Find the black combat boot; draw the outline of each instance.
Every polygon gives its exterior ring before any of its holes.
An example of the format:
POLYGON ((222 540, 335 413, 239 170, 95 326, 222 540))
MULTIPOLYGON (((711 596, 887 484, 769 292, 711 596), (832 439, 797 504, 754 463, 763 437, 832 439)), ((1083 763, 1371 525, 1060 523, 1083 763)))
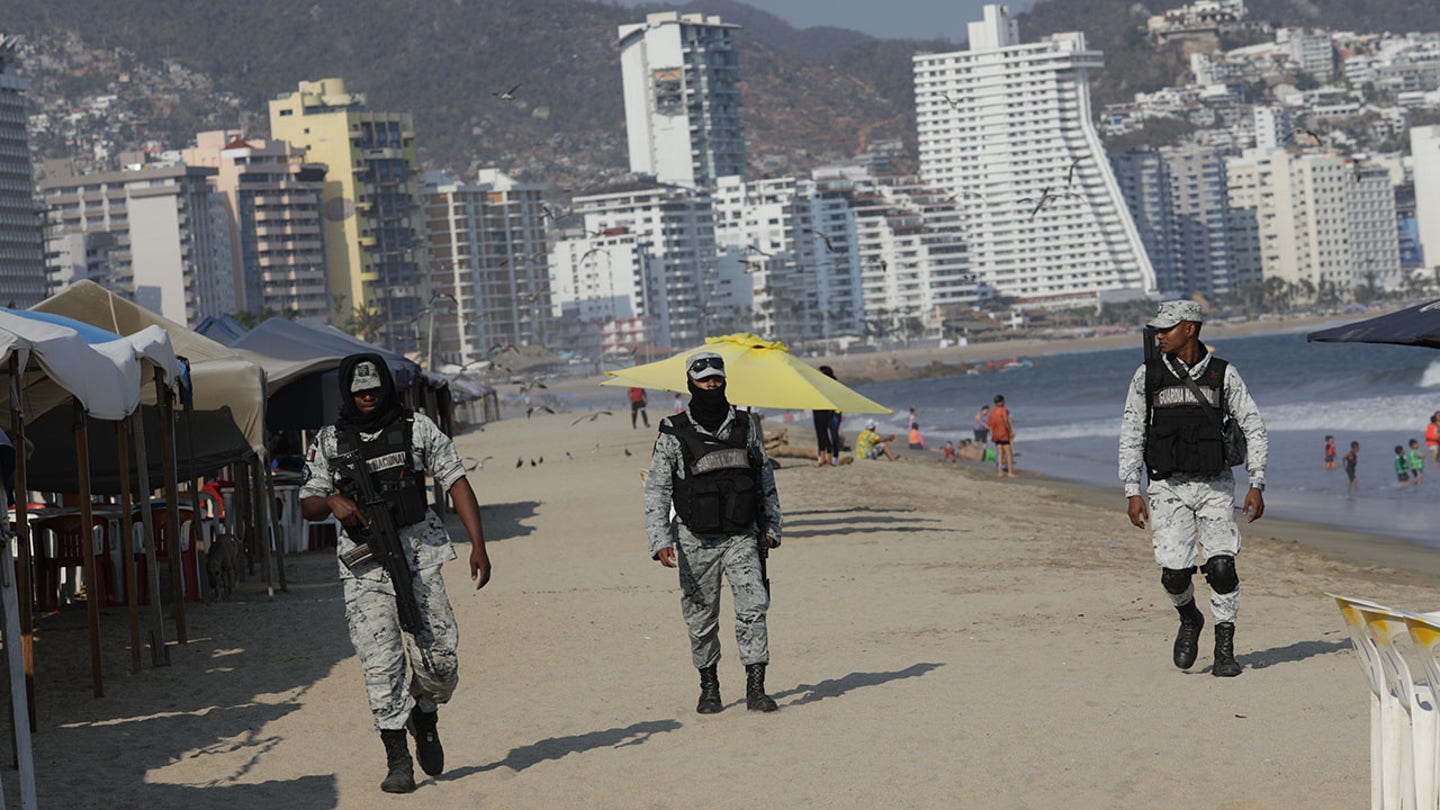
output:
POLYGON ((752 710, 764 712, 771 712, 778 709, 776 702, 766 694, 764 684, 766 664, 762 663, 746 665, 747 681, 747 710, 752 710))
POLYGON ((1235 660, 1233 643, 1234 633, 1234 624, 1229 622, 1218 622, 1215 627, 1214 665, 1211 674, 1217 677, 1235 677, 1242 673, 1242 666, 1235 660))
POLYGON ((444 769, 444 749, 438 737, 437 726, 438 712, 423 712, 418 705, 412 710, 408 727, 416 740, 415 757, 424 773, 431 776, 440 775, 444 769))
POLYGON ((387 777, 381 782, 381 789, 386 792, 395 793, 412 793, 416 787, 413 774, 413 768, 405 729, 382 730, 381 735, 386 751, 388 771, 387 777))
POLYGON ((1174 643, 1173 652, 1173 662, 1178 668, 1187 669, 1194 664, 1198 653, 1198 639, 1205 623, 1203 615, 1193 599, 1186 604, 1177 607, 1181 620, 1174 643))
POLYGON ((716 664, 699 670, 701 689, 696 711, 701 714, 712 714, 722 711, 723 705, 721 698, 716 664))

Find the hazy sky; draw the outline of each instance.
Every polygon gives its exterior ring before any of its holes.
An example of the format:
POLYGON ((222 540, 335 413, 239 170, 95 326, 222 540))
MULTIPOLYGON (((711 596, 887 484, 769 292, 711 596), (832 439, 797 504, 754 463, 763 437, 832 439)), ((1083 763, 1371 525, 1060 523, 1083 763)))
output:
MULTIPOLYGON (((943 37, 957 42, 964 39, 966 23, 979 18, 985 0, 746 0, 751 5, 773 13, 802 28, 820 25, 830 25, 858 30, 875 36, 925 39, 943 37)), ((1012 13, 1020 13, 1033 4, 1033 0, 1011 0, 1008 4, 1012 13)), ((644 0, 620 0, 627 5, 638 5, 644 0)))

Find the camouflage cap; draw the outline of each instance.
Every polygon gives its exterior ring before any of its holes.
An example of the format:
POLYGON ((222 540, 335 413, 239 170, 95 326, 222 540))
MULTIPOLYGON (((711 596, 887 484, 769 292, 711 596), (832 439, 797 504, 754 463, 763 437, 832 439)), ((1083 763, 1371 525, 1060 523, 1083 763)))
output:
POLYGON ((1160 329, 1169 329, 1184 321, 1203 323, 1203 314, 1199 304, 1189 300, 1173 300, 1161 303, 1157 315, 1146 324, 1149 328, 1160 329))
POLYGON ((350 387, 352 394, 357 394, 363 391, 382 387, 377 367, 371 361, 364 361, 355 366, 350 387))

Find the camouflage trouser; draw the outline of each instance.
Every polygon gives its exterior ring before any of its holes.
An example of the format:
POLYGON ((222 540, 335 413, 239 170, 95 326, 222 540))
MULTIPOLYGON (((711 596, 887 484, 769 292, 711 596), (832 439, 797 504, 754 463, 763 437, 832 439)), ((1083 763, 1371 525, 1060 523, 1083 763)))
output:
POLYGON ((403 729, 411 713, 412 695, 423 710, 430 711, 449 700, 458 682, 458 628, 445 589, 440 567, 432 567, 417 573, 414 578, 414 591, 425 623, 422 631, 414 636, 401 630, 396 603, 388 579, 344 579, 346 614, 351 639, 362 664, 369 703, 378 730, 403 729))
POLYGON ((756 538, 752 535, 711 538, 698 538, 681 529, 676 547, 683 615, 689 631, 694 665, 699 669, 714 665, 721 659, 718 626, 722 569, 730 584, 735 611, 735 629, 740 658, 744 664, 768 663, 768 638, 766 621, 769 599, 763 584, 756 538))
MULTIPOLYGON (((1164 568, 1184 569, 1197 564, 1197 540, 1205 559, 1218 555, 1239 555, 1240 535, 1234 516, 1234 478, 1229 470, 1218 475, 1203 477, 1180 475, 1149 483, 1149 509, 1153 533, 1152 540, 1157 563, 1164 568)), ((1239 587, 1227 594, 1211 593, 1212 614, 1217 622, 1234 622, 1238 612, 1240 592, 1239 587)), ((1168 594, 1178 607, 1193 599, 1193 585, 1184 594, 1168 594)))

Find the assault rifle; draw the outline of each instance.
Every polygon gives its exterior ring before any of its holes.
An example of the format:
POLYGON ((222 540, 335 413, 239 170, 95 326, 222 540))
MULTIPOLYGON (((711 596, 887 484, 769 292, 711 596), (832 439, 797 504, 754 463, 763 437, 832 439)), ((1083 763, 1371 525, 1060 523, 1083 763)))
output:
POLYGON ((389 573, 394 590, 401 628, 413 635, 419 633, 423 625, 421 614, 413 589, 413 577, 404 543, 395 524, 388 502, 380 492, 368 466, 357 450, 337 455, 331 460, 357 487, 359 498, 357 505, 362 509, 368 522, 368 528, 348 527, 347 531, 365 541, 339 559, 348 567, 373 559, 389 573))

